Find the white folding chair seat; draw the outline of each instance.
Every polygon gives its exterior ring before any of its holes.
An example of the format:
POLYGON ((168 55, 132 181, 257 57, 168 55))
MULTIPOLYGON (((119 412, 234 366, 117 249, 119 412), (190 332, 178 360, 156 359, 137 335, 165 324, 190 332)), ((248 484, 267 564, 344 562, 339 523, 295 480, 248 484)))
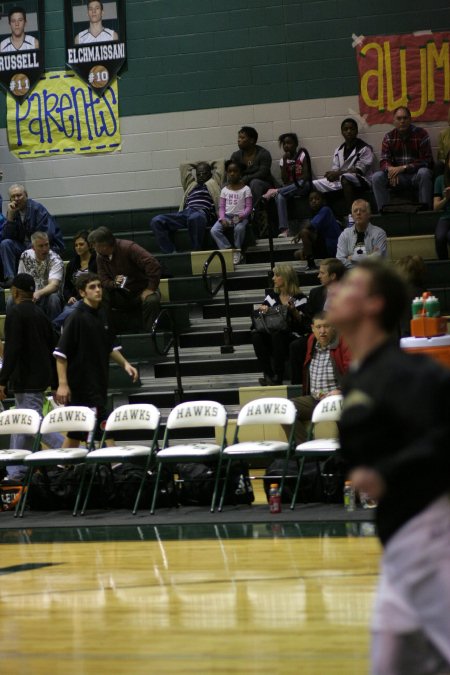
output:
POLYGON ((154 457, 157 445, 160 420, 160 412, 153 404, 139 403, 137 404, 125 404, 114 409, 107 419, 101 444, 103 446, 105 442, 107 433, 121 432, 125 431, 134 432, 138 430, 149 433, 150 437, 145 445, 127 444, 102 447, 96 450, 91 451, 86 458, 86 465, 93 464, 94 468, 91 474, 83 506, 81 512, 81 516, 85 513, 98 465, 103 464, 130 462, 143 468, 142 476, 137 493, 132 514, 136 514, 141 497, 147 472, 154 457))
MULTIPOLYGON (((315 459, 319 461, 324 458, 331 456, 339 449, 339 438, 314 438, 298 445, 295 449, 294 454, 295 458, 300 460, 296 483, 290 508, 294 509, 306 459, 315 459)), ((311 422, 312 421, 311 434, 315 434, 317 425, 322 422, 338 422, 342 413, 343 399, 342 395, 332 395, 324 398, 317 404, 313 411, 311 422)))
POLYGON ((194 463, 205 462, 217 464, 217 469, 210 510, 214 511, 217 493, 222 454, 226 441, 227 414, 225 408, 218 402, 207 400, 201 400, 178 404, 171 412, 168 417, 164 436, 163 447, 156 455, 157 473, 154 489, 151 510, 151 514, 154 513, 159 482, 164 464, 183 462, 184 463, 194 463), (197 441, 190 443, 184 442, 170 446, 170 440, 171 432, 176 429, 194 429, 198 428, 213 428, 220 431, 220 443, 201 442, 197 441))
POLYGON ((222 510, 226 489, 232 461, 239 459, 243 460, 254 459, 276 458, 281 457, 285 459, 285 463, 281 481, 281 489, 282 491, 288 461, 293 449, 294 427, 296 416, 296 409, 294 404, 287 399, 274 397, 252 400, 242 407, 238 416, 234 438, 232 444, 224 448, 223 459, 226 463, 226 472, 218 510, 222 510), (288 442, 279 440, 264 440, 239 442, 240 429, 245 426, 260 426, 263 425, 281 425, 290 428, 289 438, 288 442))
MULTIPOLYGON (((40 440, 40 434, 41 416, 37 411, 30 409, 20 409, 15 408, 0 412, 0 436, 20 434, 28 435, 32 437, 32 449, 18 449, 8 448, 0 450, 0 466, 5 467, 15 465, 23 465, 25 458, 32 454, 39 446, 40 440)), ((19 499, 14 513, 17 515, 21 499, 19 499)))
MULTIPOLYGON (((55 433, 80 432, 87 435, 87 448, 62 448, 38 451, 29 455, 23 460, 28 469, 26 481, 26 487, 20 507, 19 516, 23 517, 29 489, 35 468, 64 465, 75 465, 84 463, 89 450, 93 448, 96 423, 96 414, 94 410, 85 406, 69 406, 56 408, 47 413, 41 423, 40 434, 55 433)), ((76 515, 83 486, 84 478, 84 473, 81 478, 73 512, 74 517, 76 515)))

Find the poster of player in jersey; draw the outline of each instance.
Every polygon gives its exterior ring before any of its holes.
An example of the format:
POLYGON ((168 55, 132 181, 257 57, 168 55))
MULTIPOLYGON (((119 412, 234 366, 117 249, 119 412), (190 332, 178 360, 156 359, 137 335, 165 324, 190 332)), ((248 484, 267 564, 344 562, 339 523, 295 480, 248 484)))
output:
POLYGON ((0 7, 0 85, 20 103, 27 97, 41 77, 44 72, 44 0, 25 0, 21 2, 1 2, 0 7))
POLYGON ((99 95, 103 93, 126 61, 126 47, 125 0, 65 0, 66 64, 99 95))

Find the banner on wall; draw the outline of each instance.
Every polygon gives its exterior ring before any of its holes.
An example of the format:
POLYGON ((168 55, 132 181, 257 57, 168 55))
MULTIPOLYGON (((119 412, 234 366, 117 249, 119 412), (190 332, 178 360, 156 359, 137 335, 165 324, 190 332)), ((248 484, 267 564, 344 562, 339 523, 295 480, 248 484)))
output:
POLYGON ((101 97, 126 61, 126 35, 125 0, 65 0, 65 26, 66 48, 66 64, 101 97))
POLYGON ((9 149, 17 157, 22 159, 39 157, 113 152, 121 149, 117 83, 113 82, 105 91, 101 97, 72 73, 61 71, 47 73, 24 102, 20 105, 18 101, 7 96, 7 126, 9 149))
POLYGON ((0 29, 0 84, 13 99, 19 103, 23 102, 37 84, 44 71, 44 40, 45 36, 44 21, 44 0, 26 0, 18 2, 1 2, 0 29))
POLYGON ((406 106, 410 109, 413 119, 425 121, 447 120, 450 92, 449 33, 433 33, 425 31, 421 34, 411 34, 388 36, 361 37, 357 41, 356 50, 360 84, 359 102, 361 115, 366 117, 368 124, 387 123, 392 122, 392 111, 399 106, 406 106))

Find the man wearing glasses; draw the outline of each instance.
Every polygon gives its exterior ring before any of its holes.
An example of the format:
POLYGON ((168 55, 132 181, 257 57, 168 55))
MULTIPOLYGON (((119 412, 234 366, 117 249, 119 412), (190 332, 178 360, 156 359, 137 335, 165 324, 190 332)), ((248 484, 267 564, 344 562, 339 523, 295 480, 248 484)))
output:
POLYGON ((412 187, 418 194, 418 201, 425 205, 427 209, 432 209, 432 198, 433 194, 432 175, 433 159, 430 138, 426 130, 411 124, 411 113, 407 107, 399 107, 394 110, 393 120, 395 128, 385 135, 382 144, 380 164, 380 170, 373 175, 372 186, 379 211, 390 201, 390 189, 407 189, 412 187))

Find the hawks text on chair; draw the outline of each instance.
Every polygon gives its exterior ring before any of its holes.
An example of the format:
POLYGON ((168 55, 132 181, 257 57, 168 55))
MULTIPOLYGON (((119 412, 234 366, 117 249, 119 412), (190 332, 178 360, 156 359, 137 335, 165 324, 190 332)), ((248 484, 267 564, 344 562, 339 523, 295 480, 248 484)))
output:
POLYGON ((226 463, 226 471, 218 511, 222 510, 230 469, 232 462, 237 460, 246 461, 253 459, 285 458, 280 490, 282 492, 288 461, 293 448, 294 430, 294 425, 296 417, 296 409, 292 401, 282 398, 270 397, 251 401, 244 405, 239 413, 234 437, 233 444, 225 448, 223 454, 223 459, 226 463), (263 425, 282 425, 290 427, 289 441, 273 440, 245 441, 239 442, 240 429, 244 426, 260 426, 263 425))
MULTIPOLYGON (((84 406, 68 406, 66 407, 59 407, 49 412, 41 422, 41 434, 57 432, 62 433, 73 431, 86 433, 87 439, 87 448, 65 448, 44 450, 33 453, 24 458, 24 463, 29 469, 26 480, 26 489, 20 506, 19 517, 23 516, 27 498, 27 494, 35 468, 43 467, 44 471, 50 466, 83 464, 88 453, 93 447, 96 422, 96 415, 94 410, 84 406)), ((81 479, 74 507, 73 513, 74 517, 77 512, 79 502, 83 487, 83 479, 81 479)))
POLYGON ((82 516, 86 509, 96 471, 99 464, 107 464, 121 462, 131 462, 143 468, 143 472, 133 509, 133 515, 137 511, 147 473, 154 458, 157 445, 160 419, 160 412, 153 404, 128 404, 117 407, 109 416, 106 423, 101 446, 103 446, 106 434, 117 431, 131 431, 140 430, 148 432, 147 445, 129 444, 102 447, 89 453, 86 458, 86 465, 94 464, 81 513, 82 516))
MULTIPOLYGON (((151 513, 154 513, 159 482, 163 465, 168 463, 175 464, 181 462, 186 463, 191 462, 216 464, 219 470, 223 450, 226 440, 227 414, 225 408, 219 403, 207 399, 178 404, 170 413, 167 420, 162 450, 156 454, 157 468, 157 475, 155 483, 151 509, 151 513), (192 429, 205 428, 217 428, 218 438, 218 443, 206 442, 187 442, 171 446, 169 445, 171 432, 176 429, 192 429)), ((219 471, 217 469, 211 505, 211 512, 214 512, 219 478, 219 471)))

